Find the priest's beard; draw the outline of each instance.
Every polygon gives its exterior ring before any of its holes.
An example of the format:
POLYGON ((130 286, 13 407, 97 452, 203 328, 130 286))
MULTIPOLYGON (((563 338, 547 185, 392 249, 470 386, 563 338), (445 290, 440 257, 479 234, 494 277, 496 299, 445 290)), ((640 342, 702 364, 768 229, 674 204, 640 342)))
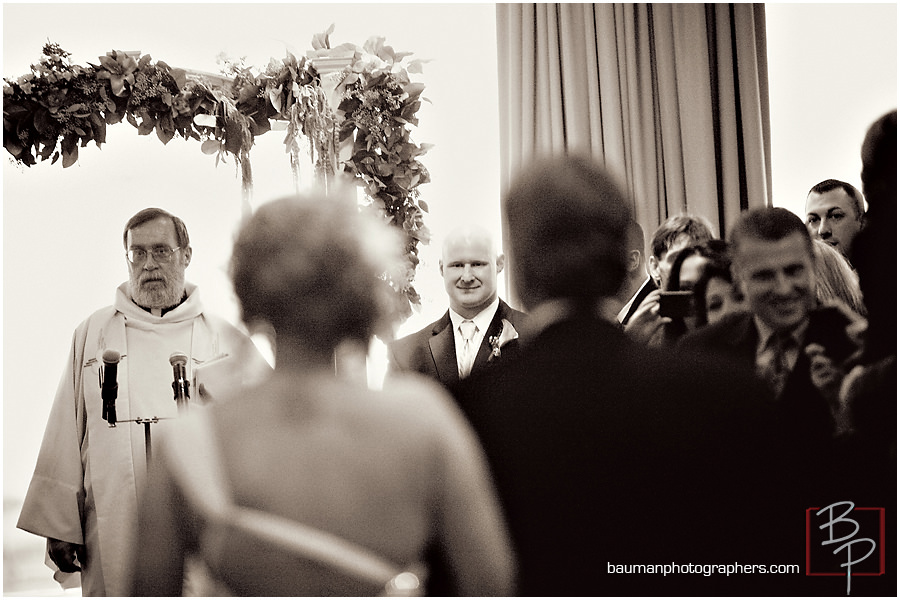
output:
POLYGON ((149 272, 141 271, 130 273, 130 283, 132 298, 135 303, 142 307, 160 309, 167 308, 177 305, 183 297, 185 276, 182 270, 174 269, 164 273, 159 272, 160 270, 149 272))

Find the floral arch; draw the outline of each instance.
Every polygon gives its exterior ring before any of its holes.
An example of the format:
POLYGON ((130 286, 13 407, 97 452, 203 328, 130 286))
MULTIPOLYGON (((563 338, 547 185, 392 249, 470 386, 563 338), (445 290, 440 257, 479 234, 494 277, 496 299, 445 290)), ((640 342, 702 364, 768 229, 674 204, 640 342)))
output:
POLYGON ((171 67, 146 55, 114 50, 99 58, 99 64, 72 65, 67 52, 54 43, 45 44, 40 61, 31 66, 31 72, 11 80, 4 77, 4 147, 16 162, 29 168, 42 161, 61 162, 64 168, 77 163, 79 148, 94 142, 99 148, 106 140, 106 127, 126 120, 143 136, 154 132, 165 145, 175 136, 198 140, 203 153, 216 156, 216 164, 232 156, 241 174, 244 206, 247 211, 253 182, 250 152, 256 137, 276 129, 285 131, 284 141, 298 190, 303 155, 309 155, 317 182, 328 190, 337 179, 350 179, 365 190, 363 209, 374 210, 400 230, 404 239, 406 264, 398 271, 381 275, 397 296, 397 317, 406 318, 421 300, 413 285, 420 244, 428 244, 431 235, 422 218, 429 207, 420 197, 419 186, 430 181, 430 174, 419 159, 431 146, 413 142, 411 136, 425 85, 411 81, 410 74, 421 73, 423 62, 384 44, 384 38, 372 37, 361 47, 351 44, 329 45, 334 26, 314 37, 306 58, 289 54, 258 71, 240 61, 223 60, 222 75, 171 67))

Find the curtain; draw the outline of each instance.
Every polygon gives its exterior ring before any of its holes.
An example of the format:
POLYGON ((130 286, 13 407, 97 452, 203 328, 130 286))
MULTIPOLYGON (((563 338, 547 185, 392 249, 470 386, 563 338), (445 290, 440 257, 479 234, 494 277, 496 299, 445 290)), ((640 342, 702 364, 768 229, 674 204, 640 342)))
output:
POLYGON ((501 156, 501 184, 504 194, 516 172, 537 155, 563 152, 588 154, 618 177, 632 199, 634 216, 644 229, 646 239, 666 217, 687 211, 708 218, 721 237, 743 209, 771 204, 771 168, 764 5, 757 4, 497 4, 501 156))

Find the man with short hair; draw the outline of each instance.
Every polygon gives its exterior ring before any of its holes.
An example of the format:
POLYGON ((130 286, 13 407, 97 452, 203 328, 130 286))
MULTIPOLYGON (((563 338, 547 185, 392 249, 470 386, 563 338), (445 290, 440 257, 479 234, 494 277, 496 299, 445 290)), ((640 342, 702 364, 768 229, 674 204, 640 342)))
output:
MULTIPOLYGON (((136 528, 137 496, 145 480, 152 431, 164 427, 167 419, 178 417, 178 407, 173 399, 173 367, 169 359, 175 352, 186 354, 185 379, 196 379, 192 390, 188 389, 190 407, 212 389, 224 389, 259 375, 269 368, 248 337, 233 326, 203 309, 196 286, 185 282, 185 272, 193 256, 186 227, 180 218, 158 208, 148 208, 134 215, 125 226, 123 236, 129 280, 118 287, 113 305, 95 312, 75 329, 70 355, 53 404, 35 470, 17 525, 21 529, 48 538, 48 555, 62 573, 80 572, 83 595, 123 596, 128 593, 128 568, 136 528), (119 357, 114 418, 105 410, 99 378, 108 351, 115 351, 119 357), (200 386, 202 368, 218 359, 213 365, 227 364, 228 381, 216 387, 216 377, 200 386)), ((66 574, 53 576, 65 586, 78 585, 66 574)))
POLYGON ((864 211, 864 203, 862 193, 849 183, 833 179, 828 179, 813 186, 809 192, 805 204, 806 226, 812 237, 820 239, 839 250, 845 257, 849 256, 853 240, 862 228, 864 211))
POLYGON ((680 214, 670 217, 654 231, 650 245, 650 254, 647 262, 648 272, 657 289, 648 293, 623 323, 627 332, 638 342, 657 347, 662 344, 663 325, 670 320, 659 315, 659 298, 661 290, 665 290, 674 260, 680 250, 715 238, 711 227, 702 217, 686 214, 680 214))
POLYGON ((496 364, 517 352, 518 331, 525 323, 525 314, 510 307, 497 296, 498 277, 505 265, 505 256, 498 252, 492 235, 483 227, 467 224, 452 231, 445 239, 439 264, 450 306, 448 310, 441 318, 419 331, 389 344, 389 366, 391 370, 415 371, 436 379, 446 386, 452 386, 472 373, 496 364))
POLYGON ((650 245, 651 253, 648 259, 648 269, 659 289, 665 289, 674 258, 681 249, 716 238, 707 220, 697 215, 685 214, 678 214, 670 217, 655 230, 652 236, 650 245))
POLYGON ((627 231, 627 264, 626 277, 617 295, 610 300, 604 311, 613 319, 624 327, 646 296, 657 287, 647 271, 644 231, 640 224, 635 219, 630 219, 627 231))
POLYGON ((831 470, 835 469, 836 447, 833 441, 838 429, 837 396, 819 388, 813 383, 811 345, 819 345, 824 353, 840 363, 855 350, 844 332, 849 321, 831 308, 817 306, 812 238, 802 220, 787 209, 768 207, 745 212, 731 230, 730 237, 735 283, 743 295, 747 312, 727 316, 717 323, 688 334, 679 341, 679 348, 701 350, 742 363, 767 384, 778 412, 777 417, 786 430, 796 457, 802 491, 810 502, 828 502, 822 495, 830 491, 831 470))
MULTIPOLYGON (((671 357, 630 341, 621 329, 597 312, 597 304, 618 294, 627 266, 626 238, 629 215, 625 199, 613 178, 591 161, 569 155, 530 165, 510 188, 504 205, 510 236, 514 283, 528 313, 529 325, 519 358, 463 380, 456 392, 458 401, 478 434, 491 467, 519 560, 519 596, 684 595, 727 593, 730 581, 622 574, 621 565, 670 563, 674 556, 690 556, 693 563, 715 562, 728 547, 730 561, 753 555, 773 543, 764 525, 757 530, 754 523, 769 506, 761 500, 752 512, 744 507, 769 493, 757 470, 770 474, 764 448, 766 407, 758 401, 751 378, 684 353, 671 357), (739 524, 725 515, 741 515, 739 524)), ((749 584, 766 584, 765 577, 749 584)))

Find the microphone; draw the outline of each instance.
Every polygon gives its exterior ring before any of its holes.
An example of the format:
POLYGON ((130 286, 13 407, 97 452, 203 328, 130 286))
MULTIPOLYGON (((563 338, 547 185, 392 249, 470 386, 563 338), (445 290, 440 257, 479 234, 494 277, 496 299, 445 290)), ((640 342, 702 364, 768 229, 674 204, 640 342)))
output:
POLYGON ((106 349, 102 355, 103 365, 101 383, 102 418, 107 421, 110 426, 115 426, 117 421, 116 408, 115 404, 117 396, 118 387, 117 380, 117 368, 120 357, 120 353, 116 350, 106 349))
POLYGON ((174 379, 172 386, 174 393, 174 399, 180 411, 186 408, 190 396, 189 393, 190 383, 187 379, 186 374, 187 357, 184 353, 176 352, 170 356, 169 361, 173 368, 173 373, 174 379))

